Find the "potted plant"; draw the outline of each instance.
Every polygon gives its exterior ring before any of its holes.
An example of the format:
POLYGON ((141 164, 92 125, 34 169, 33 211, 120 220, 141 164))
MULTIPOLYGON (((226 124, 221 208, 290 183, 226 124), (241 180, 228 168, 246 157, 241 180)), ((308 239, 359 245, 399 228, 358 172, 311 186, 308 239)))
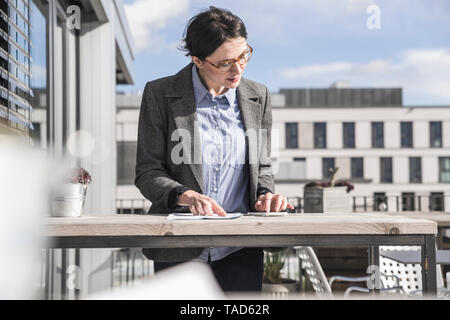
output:
POLYGON ((304 213, 321 213, 344 212, 352 212, 351 199, 348 193, 352 191, 355 187, 349 181, 343 180, 336 180, 336 174, 340 168, 336 167, 337 168, 330 168, 331 176, 331 180, 324 182, 317 181, 308 183, 304 187, 304 213))
POLYGON ((51 201, 50 205, 51 211, 51 215, 57 217, 81 217, 83 209, 88 185, 92 180, 91 175, 85 169, 78 167, 71 169, 63 184, 58 185, 51 193, 51 201))
POLYGON ((289 293, 299 291, 299 282, 293 279, 283 278, 281 270, 282 270, 285 264, 286 260, 286 250, 282 251, 276 252, 265 252, 264 261, 264 274, 262 290, 263 293, 267 293, 275 298, 281 298, 287 296, 289 293))

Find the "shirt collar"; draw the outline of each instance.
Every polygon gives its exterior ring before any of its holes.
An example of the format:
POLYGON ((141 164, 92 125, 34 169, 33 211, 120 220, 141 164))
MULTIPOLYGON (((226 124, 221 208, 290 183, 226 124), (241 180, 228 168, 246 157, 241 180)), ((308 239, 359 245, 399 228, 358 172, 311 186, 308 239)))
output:
MULTIPOLYGON (((211 99, 212 99, 212 95, 205 87, 201 81, 195 64, 193 64, 192 71, 192 77, 193 85, 195 100, 197 105, 207 96, 211 99)), ((228 89, 226 93, 222 95, 216 96, 219 98, 224 96, 228 101, 231 107, 232 106, 233 106, 235 102, 236 98, 236 88, 231 88, 233 89, 228 89)))

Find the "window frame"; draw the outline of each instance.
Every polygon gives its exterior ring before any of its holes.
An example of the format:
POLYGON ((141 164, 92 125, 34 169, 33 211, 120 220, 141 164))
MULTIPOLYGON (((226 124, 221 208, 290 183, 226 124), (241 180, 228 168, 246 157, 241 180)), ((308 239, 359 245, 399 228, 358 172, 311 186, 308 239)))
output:
POLYGON ((422 183, 422 158, 420 157, 409 157, 409 182, 412 183, 422 183), (414 168, 418 171, 417 172, 413 170, 413 168, 416 164, 418 168, 414 168), (414 174, 418 172, 420 173, 418 174, 414 174), (417 161, 415 164, 414 161, 417 161))
POLYGON ((353 157, 350 159, 351 179, 364 179, 364 158, 362 157, 353 157), (355 170, 354 161, 360 161, 361 165, 361 176, 354 175, 355 170))
MULTIPOLYGON (((329 160, 331 160, 332 164, 331 168, 335 168, 335 158, 333 157, 325 157, 323 158, 322 159, 322 179, 325 180, 329 180, 331 177, 331 173, 329 172, 330 171, 325 169, 325 162, 329 160)), ((329 169, 330 167, 326 168, 329 169)))
POLYGON ((442 125, 442 121, 430 121, 429 124, 430 145, 430 148, 442 148, 443 146, 442 125), (433 125, 438 125, 438 135, 436 138, 436 130, 433 130, 433 125), (435 146, 433 142, 436 140, 437 137, 438 145, 435 146))
POLYGON ((411 121, 402 121, 400 124, 400 130, 401 148, 412 148, 414 147, 413 138, 413 122, 411 121))
POLYGON ((298 123, 296 122, 286 122, 285 125, 285 148, 288 149, 298 149, 298 138, 299 134, 298 127, 298 123), (290 139, 292 139, 296 140, 291 145, 292 140, 290 139), (291 129, 294 128, 296 129, 291 129), (294 133, 293 135, 291 134, 294 133))
POLYGON ((393 158, 391 157, 381 157, 380 160, 380 183, 393 183, 393 158), (389 160, 389 167, 388 175, 386 175, 386 172, 385 161, 388 161, 389 160), (383 179, 386 177, 390 177, 390 179, 383 179))
POLYGON ((450 157, 439 157, 439 168, 438 166, 439 173, 438 171, 439 177, 439 183, 450 183, 450 157), (448 175, 448 181, 446 180, 445 182, 442 178, 445 173, 449 174, 448 175), (447 170, 444 170, 444 165, 444 161, 448 161, 448 168, 445 168, 447 170))
POLYGON ((313 140, 314 145, 314 149, 326 149, 327 147, 327 123, 325 122, 314 122, 313 125, 313 136, 314 142, 313 140), (323 140, 322 144, 319 144, 319 139, 322 134, 323 136, 323 140))
POLYGON ((355 122, 343 122, 343 127, 342 125, 343 131, 343 148, 348 149, 354 149, 356 144, 355 139, 355 122))
POLYGON ((384 148, 384 122, 381 121, 371 122, 372 144, 372 148, 384 148), (377 128, 378 125, 380 125, 380 128, 377 128), (381 140, 381 143, 379 143, 380 141, 378 140, 381 140), (381 130, 379 133, 378 130, 381 130))

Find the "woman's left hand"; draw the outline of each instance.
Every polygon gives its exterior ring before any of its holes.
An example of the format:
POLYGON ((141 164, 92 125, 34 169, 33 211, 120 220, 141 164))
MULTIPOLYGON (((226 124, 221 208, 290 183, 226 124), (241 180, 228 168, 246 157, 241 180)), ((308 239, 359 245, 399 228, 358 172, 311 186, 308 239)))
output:
POLYGON ((267 193, 259 196, 257 201, 255 205, 255 209, 258 211, 273 212, 277 212, 286 210, 286 208, 293 209, 295 209, 293 205, 287 202, 287 198, 279 194, 273 194, 269 192, 267 193))

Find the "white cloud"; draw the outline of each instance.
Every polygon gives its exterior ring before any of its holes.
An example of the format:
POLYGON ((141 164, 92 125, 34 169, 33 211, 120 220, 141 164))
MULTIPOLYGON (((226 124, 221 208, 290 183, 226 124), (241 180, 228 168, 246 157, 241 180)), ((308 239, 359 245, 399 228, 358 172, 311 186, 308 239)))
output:
POLYGON ((133 36, 137 52, 145 50, 149 50, 154 51, 162 48, 173 47, 177 46, 173 42, 169 44, 159 32, 168 26, 171 20, 187 12, 189 8, 189 0, 136 0, 133 4, 124 6, 131 32, 133 36))
POLYGON ((348 70, 352 68, 352 64, 347 62, 334 62, 336 63, 322 64, 318 64, 303 66, 295 68, 289 68, 282 71, 282 78, 292 79, 316 76, 330 73, 343 72, 348 70))
POLYGON ((337 79, 344 79, 349 80, 354 86, 370 86, 403 87, 404 91, 412 96, 424 95, 435 99, 439 101, 450 101, 450 49, 413 49, 401 53, 396 57, 389 59, 381 59, 370 61, 365 63, 338 62, 323 64, 317 64, 285 69, 281 71, 281 77, 287 80, 301 80, 321 86, 327 86, 337 79))

